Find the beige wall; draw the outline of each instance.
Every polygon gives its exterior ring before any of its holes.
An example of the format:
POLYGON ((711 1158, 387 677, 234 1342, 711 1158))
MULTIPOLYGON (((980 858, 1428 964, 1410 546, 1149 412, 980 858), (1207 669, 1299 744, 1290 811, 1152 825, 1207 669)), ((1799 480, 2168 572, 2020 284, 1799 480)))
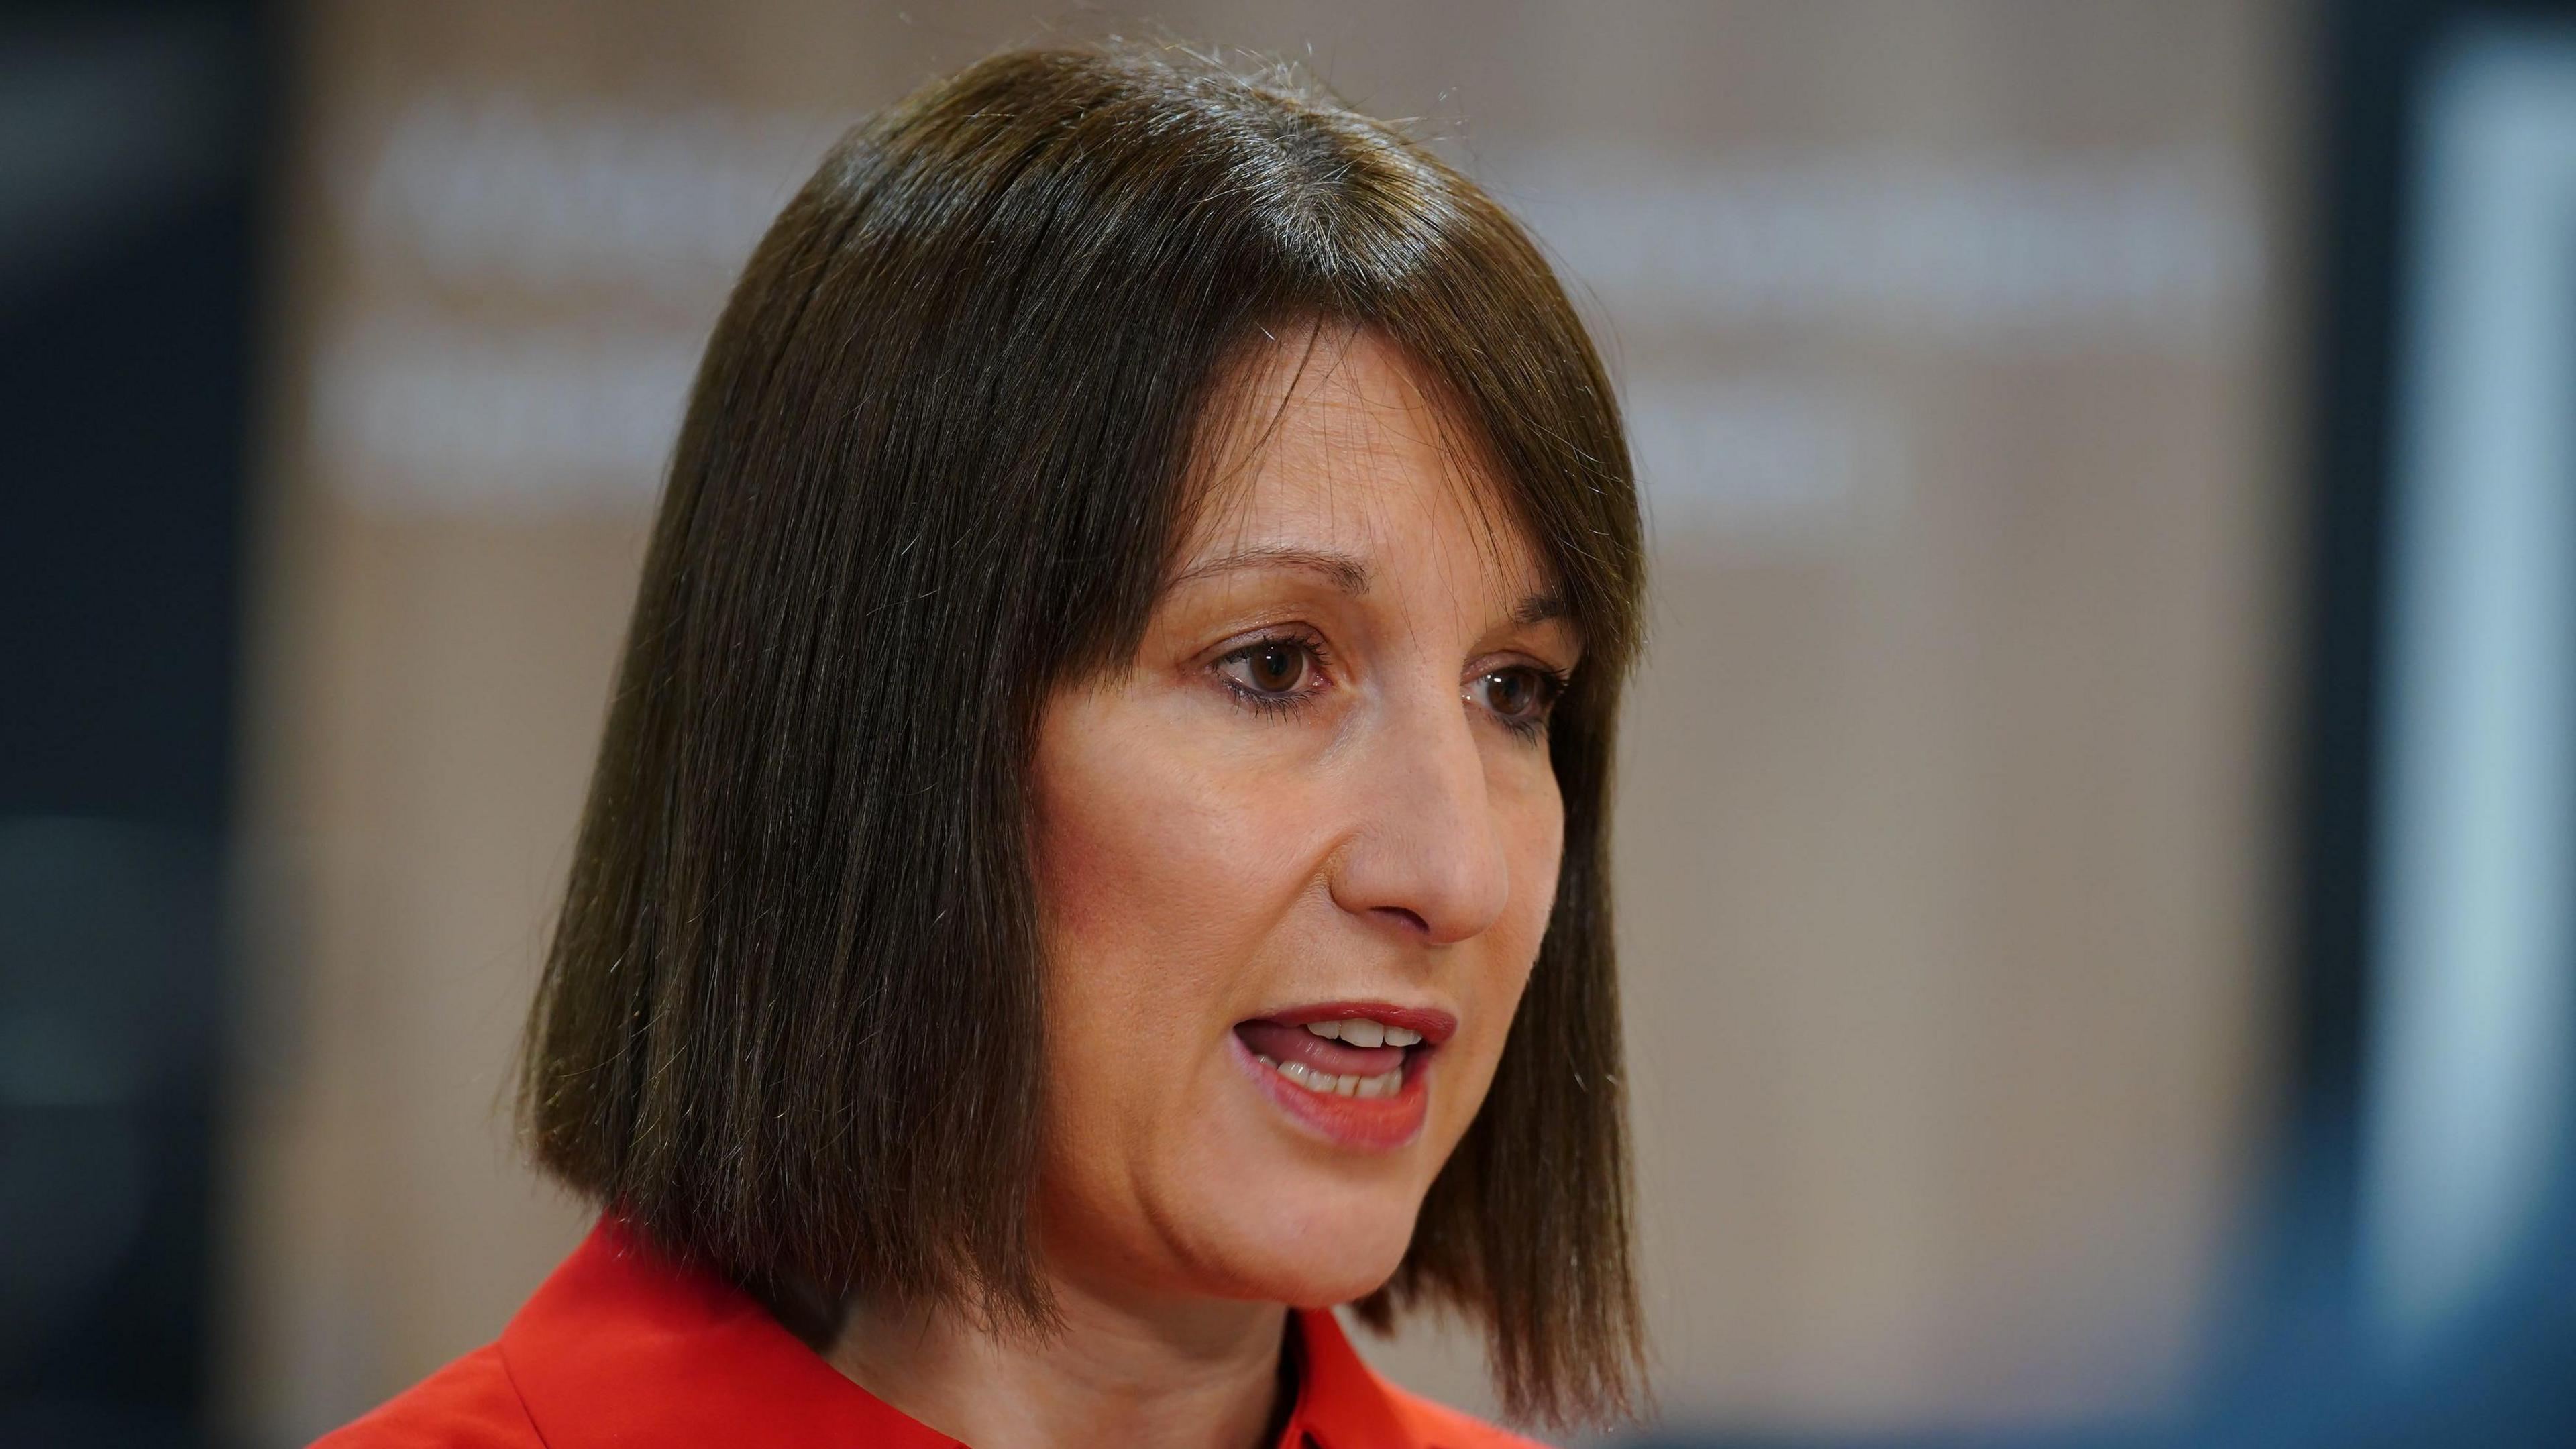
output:
MULTIPOLYGON (((2154 1406, 2186 1373, 2265 1122, 2276 724, 2284 701, 2289 321, 2298 17, 2277 3, 1773 3, 1408 6, 1308 3, 1163 5, 1172 32, 1303 56, 1361 106, 1423 123, 1535 224, 1586 292, 1631 402, 1658 543, 1653 653, 1628 726, 1618 851, 1649 1273, 1664 1403, 1674 1422, 1846 1427, 2125 1414, 2154 1406)), ((304 12, 297 167, 284 208, 254 790, 261 818, 260 1018, 237 1158, 236 1408, 262 1442, 287 1442, 349 1415, 489 1336, 580 1230, 580 1213, 516 1166, 496 1098, 568 843, 679 392, 733 264, 840 125, 934 73, 1046 29, 1029 5, 362 3, 304 12)), ((1379 1355, 1416 1385, 1482 1406, 1471 1343, 1417 1331, 1379 1355)))

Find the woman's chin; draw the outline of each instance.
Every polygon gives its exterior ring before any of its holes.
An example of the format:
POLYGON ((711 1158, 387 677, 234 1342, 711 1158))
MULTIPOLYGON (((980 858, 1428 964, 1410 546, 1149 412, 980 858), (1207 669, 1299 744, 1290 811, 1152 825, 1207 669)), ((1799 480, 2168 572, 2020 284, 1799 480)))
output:
POLYGON ((1250 1213, 1240 1203, 1202 1244, 1202 1259, 1228 1281, 1228 1296, 1281 1302, 1300 1307, 1322 1307, 1367 1297, 1396 1273, 1408 1249, 1419 1207, 1419 1195, 1407 1195, 1398 1200, 1374 1201, 1367 1195, 1321 1194, 1302 1202, 1285 1193, 1271 1195, 1250 1213))
POLYGON ((1353 1259, 1336 1263, 1271 1261, 1244 1265, 1245 1270, 1235 1275, 1242 1284, 1240 1296, 1302 1308, 1325 1308, 1366 1298, 1393 1276, 1404 1255, 1400 1251, 1371 1258, 1364 1263, 1353 1259))

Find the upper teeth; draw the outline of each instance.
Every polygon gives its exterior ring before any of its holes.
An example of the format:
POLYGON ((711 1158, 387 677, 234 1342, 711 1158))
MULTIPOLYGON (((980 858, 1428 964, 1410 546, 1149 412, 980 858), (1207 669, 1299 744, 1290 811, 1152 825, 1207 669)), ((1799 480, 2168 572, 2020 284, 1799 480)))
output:
POLYGON ((1365 1048, 1385 1046, 1407 1047, 1420 1043, 1423 1039, 1420 1033, 1400 1026, 1386 1025, 1370 1018, 1350 1018, 1309 1023, 1306 1028, 1311 1034, 1365 1048))

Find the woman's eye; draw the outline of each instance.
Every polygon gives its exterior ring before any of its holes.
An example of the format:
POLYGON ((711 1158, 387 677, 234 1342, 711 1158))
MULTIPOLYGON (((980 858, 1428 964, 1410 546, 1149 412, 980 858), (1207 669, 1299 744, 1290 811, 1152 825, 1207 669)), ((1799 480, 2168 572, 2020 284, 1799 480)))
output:
POLYGON ((1561 680, 1538 668, 1517 667, 1486 672, 1477 681, 1485 696, 1485 705, 1506 725, 1526 734, 1542 726, 1562 686, 1561 680))
POLYGON ((1239 701, 1267 713, 1300 708, 1319 692, 1312 682, 1323 667, 1321 647, 1313 642, 1289 636, 1274 636, 1254 641, 1229 653, 1218 661, 1217 670, 1239 701))

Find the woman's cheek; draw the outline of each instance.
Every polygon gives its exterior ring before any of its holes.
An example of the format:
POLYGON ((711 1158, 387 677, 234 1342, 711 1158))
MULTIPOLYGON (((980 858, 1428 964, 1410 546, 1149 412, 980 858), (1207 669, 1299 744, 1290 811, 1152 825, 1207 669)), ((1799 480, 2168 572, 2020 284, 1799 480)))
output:
POLYGON ((1476 983, 1479 1029, 1472 1061, 1459 1063, 1474 1070, 1473 1091, 1453 1094, 1456 1115, 1453 1132, 1461 1137, 1482 1103, 1507 1041, 1553 910, 1562 853, 1562 815, 1561 798, 1551 771, 1522 794, 1512 837, 1522 845, 1513 852, 1513 898, 1505 916, 1494 928, 1482 979, 1476 983))
POLYGON ((1174 925, 1188 925, 1187 904, 1205 899, 1193 886, 1219 872, 1231 817, 1217 810, 1201 771, 1153 729, 1154 720, 1096 704, 1091 708, 1069 712, 1053 724, 1043 759, 1040 787, 1043 810, 1039 865, 1049 917, 1056 932, 1102 956, 1125 955, 1140 944, 1169 943, 1174 925))

